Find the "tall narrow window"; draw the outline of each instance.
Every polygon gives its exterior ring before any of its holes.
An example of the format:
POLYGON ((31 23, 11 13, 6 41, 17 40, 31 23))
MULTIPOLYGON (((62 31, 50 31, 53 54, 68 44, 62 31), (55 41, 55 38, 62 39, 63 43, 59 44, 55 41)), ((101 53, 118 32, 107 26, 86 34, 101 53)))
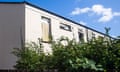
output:
POLYGON ((95 33, 92 32, 92 39, 95 39, 95 33))
POLYGON ((71 26, 66 24, 61 23, 60 26, 60 28, 68 31, 71 31, 71 26))
POLYGON ((50 41, 51 31, 50 19, 46 17, 43 17, 42 15, 42 25, 41 23, 42 29, 42 40, 45 42, 49 42, 50 41))
POLYGON ((78 33, 79 41, 82 42, 84 42, 84 35, 82 30, 80 29, 79 28, 78 33))

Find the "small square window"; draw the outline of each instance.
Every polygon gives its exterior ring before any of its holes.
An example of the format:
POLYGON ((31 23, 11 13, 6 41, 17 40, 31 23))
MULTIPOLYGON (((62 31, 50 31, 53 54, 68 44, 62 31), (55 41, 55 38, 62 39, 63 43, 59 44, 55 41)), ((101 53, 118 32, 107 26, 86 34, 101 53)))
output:
POLYGON ((71 26, 61 23, 60 26, 60 28, 68 31, 71 31, 71 26))

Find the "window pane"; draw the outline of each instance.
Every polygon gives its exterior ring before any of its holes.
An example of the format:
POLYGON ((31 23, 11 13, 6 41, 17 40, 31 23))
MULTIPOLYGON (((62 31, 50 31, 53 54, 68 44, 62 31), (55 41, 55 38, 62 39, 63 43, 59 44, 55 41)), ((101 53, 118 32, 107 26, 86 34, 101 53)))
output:
POLYGON ((50 27, 50 19, 45 17, 42 17, 42 21, 41 25, 42 29, 42 40, 45 42, 49 42, 50 40, 50 30, 51 32, 50 27))
POLYGON ((92 32, 92 39, 95 39, 95 33, 92 32))
POLYGON ((60 28, 68 31, 71 31, 71 26, 64 24, 61 23, 60 26, 60 28))
POLYGON ((80 32, 78 32, 79 41, 82 42, 84 41, 84 34, 80 32))
POLYGON ((42 40, 45 41, 49 41, 49 25, 45 23, 42 23, 42 40))

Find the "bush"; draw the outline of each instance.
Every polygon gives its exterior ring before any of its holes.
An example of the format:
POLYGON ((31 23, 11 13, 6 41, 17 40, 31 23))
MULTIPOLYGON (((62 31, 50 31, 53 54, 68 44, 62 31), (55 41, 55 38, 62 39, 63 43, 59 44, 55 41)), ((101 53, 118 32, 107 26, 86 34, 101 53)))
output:
POLYGON ((36 48, 36 46, 34 44, 35 44, 36 43, 31 43, 26 46, 28 47, 18 48, 14 48, 13 52, 12 52, 16 57, 17 55, 18 59, 15 66, 14 67, 19 70, 26 70, 30 72, 33 72, 39 70, 39 65, 41 64, 40 60, 43 55, 39 55, 37 51, 36 53, 35 49, 37 49, 39 47, 36 48), (34 46, 33 48, 33 45, 34 45, 34 46), (33 51, 32 49, 33 49, 34 49, 33 51))
POLYGON ((64 71, 69 72, 78 72, 84 70, 88 70, 88 69, 92 71, 95 71, 102 70, 101 66, 100 65, 96 65, 96 62, 95 61, 84 56, 83 56, 82 52, 83 53, 81 49, 83 49, 86 44, 84 43, 78 43, 74 41, 76 40, 70 40, 67 38, 62 38, 57 42, 53 42, 52 46, 53 50, 53 55, 54 59, 57 59, 53 62, 55 62, 55 65, 54 66, 58 69, 59 69, 60 72, 64 71), (64 41, 64 43, 66 42, 67 44, 65 45, 64 46, 62 41, 64 41))
POLYGON ((56 41, 52 41, 52 47, 53 51, 52 54, 45 55, 42 51, 42 46, 40 42, 40 46, 33 42, 32 43, 28 43, 27 46, 23 46, 23 48, 15 48, 13 52, 13 54, 17 56, 18 57, 18 61, 17 61, 15 66, 14 67, 19 70, 27 70, 32 72, 36 72, 38 70, 56 69, 60 72, 83 72, 90 71, 88 72, 104 71, 108 72, 111 71, 109 70, 118 72, 120 68, 120 48, 120 39, 115 39, 113 40, 104 38, 102 39, 94 39, 86 43, 82 42, 83 43, 79 43, 74 40, 70 40, 67 38, 61 38, 60 40, 56 41))

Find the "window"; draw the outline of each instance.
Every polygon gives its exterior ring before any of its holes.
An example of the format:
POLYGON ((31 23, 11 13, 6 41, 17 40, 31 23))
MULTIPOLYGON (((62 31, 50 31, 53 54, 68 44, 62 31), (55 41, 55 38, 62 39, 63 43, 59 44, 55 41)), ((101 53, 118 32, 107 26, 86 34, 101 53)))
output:
POLYGON ((92 32, 92 39, 95 39, 95 33, 92 32))
POLYGON ((50 19, 46 17, 42 16, 42 21, 48 23, 50 23, 50 19))
POLYGON ((82 42, 84 41, 84 34, 80 32, 78 32, 79 41, 82 42))
POLYGON ((61 23, 60 26, 60 28, 68 31, 71 31, 71 26, 61 23))
POLYGON ((50 41, 51 31, 51 26, 50 19, 46 17, 41 16, 43 17, 41 18, 42 20, 41 26, 42 28, 42 41, 45 42, 49 42, 50 41))
POLYGON ((84 31, 82 29, 78 29, 78 31, 82 33, 84 31))
POLYGON ((83 30, 82 29, 78 29, 78 34, 79 40, 80 42, 84 42, 84 37, 83 30))

